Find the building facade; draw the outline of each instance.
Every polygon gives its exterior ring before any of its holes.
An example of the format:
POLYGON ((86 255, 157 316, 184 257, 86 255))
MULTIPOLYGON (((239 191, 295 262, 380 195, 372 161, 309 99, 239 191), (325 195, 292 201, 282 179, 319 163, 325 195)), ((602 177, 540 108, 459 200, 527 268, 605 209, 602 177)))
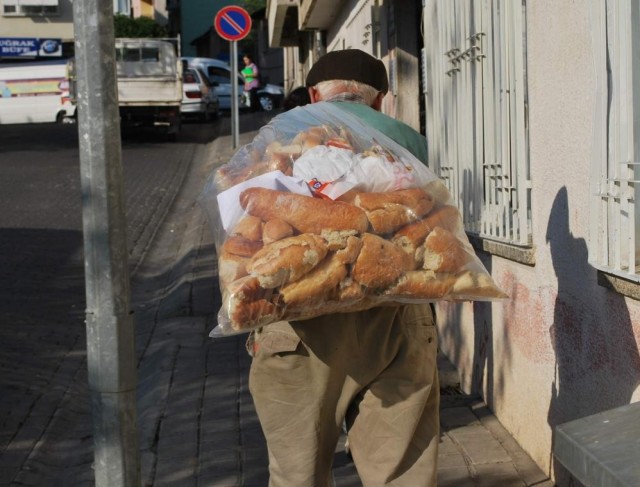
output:
POLYGON ((382 58, 389 72, 391 88, 383 110, 420 130, 428 138, 430 167, 445 181, 460 208, 467 233, 486 267, 510 298, 505 301, 437 305, 440 347, 459 370, 463 390, 480 394, 501 422, 541 468, 562 486, 572 484, 568 473, 552 454, 557 425, 640 400, 640 211, 636 210, 640 165, 640 81, 637 54, 640 50, 640 13, 634 0, 521 0, 423 0, 417 3, 395 0, 269 0, 267 13, 271 44, 285 47, 285 87, 301 86, 311 65, 324 51, 356 47, 382 58))
MULTIPOLYGON (((18 57, 17 49, 22 48, 22 58, 38 57, 38 55, 30 55, 27 49, 27 44, 38 44, 38 40, 55 40, 61 43, 60 52, 54 55, 65 57, 71 55, 74 37, 73 18, 73 0, 0 0, 0 44, 4 41, 5 45, 12 44, 16 46, 13 55, 8 49, 3 56, 0 50, 0 58, 7 60, 18 57)), ((169 17, 166 0, 114 0, 114 14, 118 13, 135 17, 145 16, 152 18, 161 25, 168 25, 169 17)))

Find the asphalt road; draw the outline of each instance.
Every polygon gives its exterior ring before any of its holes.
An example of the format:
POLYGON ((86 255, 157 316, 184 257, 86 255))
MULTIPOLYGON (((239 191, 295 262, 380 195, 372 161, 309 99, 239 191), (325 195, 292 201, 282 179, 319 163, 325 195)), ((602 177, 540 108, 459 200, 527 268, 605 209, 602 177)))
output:
MULTIPOLYGON (((13 470, 23 464, 32 448, 27 444, 34 435, 34 431, 50 420, 57 402, 63 401, 67 388, 86 372, 83 358, 85 347, 84 308, 85 304, 79 152, 76 125, 39 124, 35 125, 0 125, 0 343, 0 458, 0 486, 13 477, 13 470), (9 444, 18 445, 22 442, 26 448, 7 450, 9 444)), ((201 148, 228 130, 229 118, 208 124, 186 123, 177 142, 169 142, 151 134, 139 133, 126 136, 121 144, 131 276, 135 273, 158 228, 174 200, 195 157, 202 156, 201 148)))

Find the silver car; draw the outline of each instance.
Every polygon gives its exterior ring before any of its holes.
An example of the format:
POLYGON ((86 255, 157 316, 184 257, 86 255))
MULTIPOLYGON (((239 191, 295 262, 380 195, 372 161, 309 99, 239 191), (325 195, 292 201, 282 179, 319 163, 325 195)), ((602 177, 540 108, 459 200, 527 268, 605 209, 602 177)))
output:
MULTIPOLYGON (((195 57, 181 57, 183 63, 190 68, 195 67, 202 69, 214 86, 215 91, 218 96, 221 110, 231 110, 231 95, 232 91, 231 78, 232 74, 230 65, 223 61, 211 58, 195 57)), ((284 96, 284 88, 280 86, 271 84, 262 85, 258 90, 258 96, 262 109, 266 111, 271 111, 281 106, 284 96)), ((249 107, 249 102, 248 97, 243 93, 244 79, 238 74, 237 81, 238 105, 240 109, 245 109, 249 107)))
POLYGON ((211 83, 208 78, 201 69, 192 67, 183 70, 183 98, 181 104, 181 115, 186 116, 194 116, 204 121, 208 121, 219 116, 220 107, 219 100, 211 83))

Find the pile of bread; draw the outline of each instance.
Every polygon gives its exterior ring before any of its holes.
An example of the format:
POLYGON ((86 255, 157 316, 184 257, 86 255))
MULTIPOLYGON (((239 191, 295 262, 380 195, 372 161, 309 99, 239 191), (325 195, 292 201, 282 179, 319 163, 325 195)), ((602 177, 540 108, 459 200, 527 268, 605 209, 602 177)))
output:
POLYGON ((413 188, 381 193, 349 191, 336 201, 258 187, 244 189, 238 202, 244 210, 244 216, 228 233, 219 253, 219 275, 223 300, 221 316, 235 330, 244 330, 281 320, 300 320, 334 312, 356 311, 384 304, 449 300, 491 299, 504 297, 475 255, 466 238, 458 209, 448 204, 448 191, 438 179, 422 188, 413 188))

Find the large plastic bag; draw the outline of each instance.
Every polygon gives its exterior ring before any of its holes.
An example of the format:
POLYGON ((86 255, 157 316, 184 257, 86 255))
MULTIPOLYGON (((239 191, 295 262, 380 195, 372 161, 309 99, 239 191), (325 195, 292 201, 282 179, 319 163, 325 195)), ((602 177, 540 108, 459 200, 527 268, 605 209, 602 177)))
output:
POLYGON ((405 148, 332 103, 318 103, 294 109, 278 116, 260 130, 251 143, 239 149, 228 163, 218 168, 208 182, 200 198, 214 230, 222 303, 214 335, 242 332, 280 320, 302 320, 330 313, 355 311, 393 303, 420 303, 444 300, 495 300, 507 297, 495 284, 470 245, 462 224, 461 216, 446 187, 436 175, 405 148))

